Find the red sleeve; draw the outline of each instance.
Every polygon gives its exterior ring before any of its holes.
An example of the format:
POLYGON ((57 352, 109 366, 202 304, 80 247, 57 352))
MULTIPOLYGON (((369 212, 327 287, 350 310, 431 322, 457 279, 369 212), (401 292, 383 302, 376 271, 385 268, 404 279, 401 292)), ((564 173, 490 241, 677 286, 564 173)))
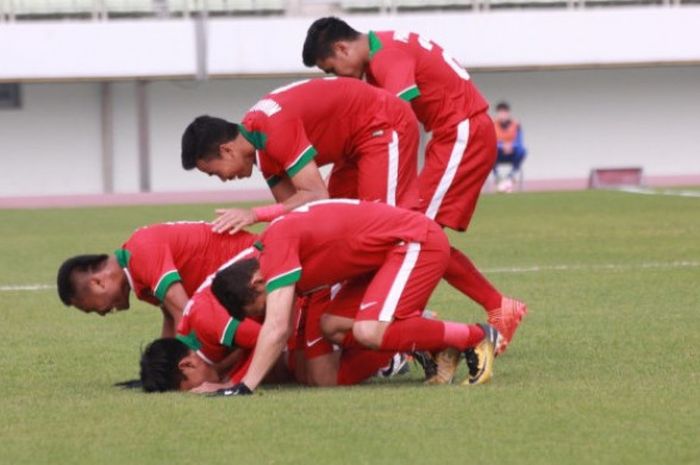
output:
POLYGON ((181 281, 181 277, 175 265, 169 246, 163 242, 151 241, 127 243, 126 249, 128 253, 128 270, 132 281, 133 289, 138 298, 144 300, 154 296, 157 302, 162 302, 168 289, 173 283, 181 281))
POLYGON ((226 311, 218 302, 211 292, 208 286, 194 295, 187 305, 181 322, 178 328, 178 337, 193 350, 197 351, 208 360, 215 363, 220 361, 225 357, 233 343, 233 339, 238 326, 238 321, 230 317, 226 311))
POLYGON ((252 349, 255 347, 261 327, 261 324, 246 317, 239 325, 234 337, 233 343, 238 347, 246 349, 252 349))
POLYGON ((415 61, 411 56, 402 50, 394 49, 383 49, 376 53, 372 58, 369 65, 371 74, 378 86, 403 99, 409 101, 420 95, 415 79, 415 61))
POLYGON ((302 122, 298 117, 290 119, 280 119, 270 126, 264 150, 260 152, 261 163, 267 163, 277 167, 276 171, 268 174, 263 170, 264 175, 271 187, 278 182, 281 174, 286 173, 291 179, 316 156, 317 152, 309 140, 302 122))
MULTIPOLYGON (((266 289, 268 293, 272 292, 280 288, 292 285, 298 281, 301 277, 301 267, 298 252, 298 248, 299 236, 292 234, 281 234, 279 229, 269 229, 267 233, 263 236, 263 249, 260 258, 260 265, 261 273, 266 281, 266 289)), ((293 231, 293 228, 286 228, 287 231, 293 231)))

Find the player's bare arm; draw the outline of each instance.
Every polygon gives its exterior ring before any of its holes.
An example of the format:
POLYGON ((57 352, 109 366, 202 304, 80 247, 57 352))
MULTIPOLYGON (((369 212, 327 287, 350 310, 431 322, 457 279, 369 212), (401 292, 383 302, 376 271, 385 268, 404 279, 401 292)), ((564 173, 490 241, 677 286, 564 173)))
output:
POLYGON ((270 190, 276 202, 283 203, 293 196, 297 191, 296 187, 292 182, 288 175, 284 174, 276 184, 270 188, 270 190))
POLYGON ((249 209, 220 209, 216 211, 218 216, 214 221, 213 231, 221 233, 227 232, 234 234, 247 226, 260 222, 268 221, 279 215, 290 211, 309 202, 329 198, 327 187, 316 164, 312 160, 291 178, 285 177, 271 189, 278 203, 274 205, 249 209), (284 182, 283 186, 277 186, 284 182))
POLYGON ((267 295, 266 304, 266 317, 260 333, 254 355, 249 370, 241 382, 251 390, 254 390, 260 384, 267 373, 272 367, 284 349, 291 327, 292 309, 295 297, 294 286, 286 286, 275 290, 267 295))
POLYGON ((161 308, 163 315, 162 337, 174 337, 176 333, 176 329, 182 317, 183 310, 189 298, 182 283, 176 282, 171 285, 165 295, 161 308))
POLYGON ((291 183, 295 189, 295 193, 283 202, 286 211, 290 211, 312 201, 328 199, 329 197, 327 186, 315 162, 311 161, 302 168, 295 176, 291 178, 291 183))

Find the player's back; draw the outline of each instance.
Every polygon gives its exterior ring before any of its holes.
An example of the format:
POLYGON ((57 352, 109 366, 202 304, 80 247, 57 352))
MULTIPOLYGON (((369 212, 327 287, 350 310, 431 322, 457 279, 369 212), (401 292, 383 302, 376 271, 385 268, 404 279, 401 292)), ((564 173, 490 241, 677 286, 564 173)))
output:
POLYGON ((131 251, 132 255, 143 254, 146 260, 135 262, 147 267, 153 266, 153 270, 159 270, 158 261, 172 260, 172 266, 176 269, 188 295, 192 296, 197 289, 207 277, 235 255, 253 244, 258 236, 242 231, 234 235, 213 233, 211 223, 199 222, 172 222, 147 226, 136 230, 125 244, 125 248, 131 251))
POLYGON ((333 162, 340 157, 354 152, 354 146, 369 136, 377 125, 385 124, 385 114, 382 110, 387 98, 393 98, 388 92, 376 88, 356 79, 331 77, 298 81, 274 90, 261 99, 247 114, 245 118, 254 118, 268 121, 258 121, 257 126, 286 123, 298 119, 302 121, 304 130, 309 140, 318 152, 315 163, 322 165, 333 162))
POLYGON ((301 291, 307 291, 316 287, 341 281, 374 270, 384 262, 387 251, 401 242, 422 242, 426 239, 429 228, 438 226, 421 213, 397 208, 384 204, 345 199, 335 199, 309 203, 273 223, 261 236, 265 246, 263 254, 267 253, 270 245, 276 250, 282 250, 287 246, 294 247, 302 266, 303 270, 298 286, 301 291))
POLYGON ((437 44, 414 33, 406 33, 395 31, 369 32, 370 37, 371 57, 367 77, 368 82, 380 86, 397 95, 403 92, 411 92, 410 86, 416 84, 419 95, 410 101, 418 119, 428 131, 449 127, 463 120, 488 109, 488 103, 473 83, 467 71, 459 65, 453 57, 437 44), (410 63, 403 62, 408 55, 410 63), (414 74, 409 76, 401 73, 414 74))

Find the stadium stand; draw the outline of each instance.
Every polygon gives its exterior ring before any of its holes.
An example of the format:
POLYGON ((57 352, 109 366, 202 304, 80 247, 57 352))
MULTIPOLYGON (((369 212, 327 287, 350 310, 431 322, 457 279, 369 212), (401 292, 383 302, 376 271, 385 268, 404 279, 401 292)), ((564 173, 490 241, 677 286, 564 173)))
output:
POLYGON ((290 0, 0 0, 0 20, 19 20, 67 18, 84 18, 103 19, 123 17, 146 17, 187 16, 193 13, 204 11, 214 16, 230 16, 244 14, 282 14, 295 11, 301 6, 326 7, 327 11, 371 11, 390 12, 410 10, 472 10, 540 8, 586 8, 611 7, 639 5, 666 5, 673 6, 700 3, 700 0, 300 0, 296 1, 290 0))
POLYGON ((101 0, 0 0, 0 19, 11 20, 24 20, 70 18, 84 18, 103 19, 125 17, 153 17, 188 16, 193 13, 206 10, 211 16, 226 15, 284 12, 286 5, 286 0, 101 0))

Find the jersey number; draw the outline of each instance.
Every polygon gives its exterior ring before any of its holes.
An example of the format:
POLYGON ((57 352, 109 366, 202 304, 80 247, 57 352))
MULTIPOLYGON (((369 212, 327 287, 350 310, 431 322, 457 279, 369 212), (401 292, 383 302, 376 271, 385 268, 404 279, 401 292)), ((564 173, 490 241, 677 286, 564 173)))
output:
MULTIPOLYGON (((451 69, 461 78, 465 80, 470 80, 470 75, 449 53, 444 50, 442 52, 442 58, 451 69)), ((428 51, 433 50, 433 42, 417 34, 416 35, 417 41, 421 47, 428 51)), ((393 39, 401 42, 408 43, 410 34, 405 32, 395 31, 394 34, 393 39)))

